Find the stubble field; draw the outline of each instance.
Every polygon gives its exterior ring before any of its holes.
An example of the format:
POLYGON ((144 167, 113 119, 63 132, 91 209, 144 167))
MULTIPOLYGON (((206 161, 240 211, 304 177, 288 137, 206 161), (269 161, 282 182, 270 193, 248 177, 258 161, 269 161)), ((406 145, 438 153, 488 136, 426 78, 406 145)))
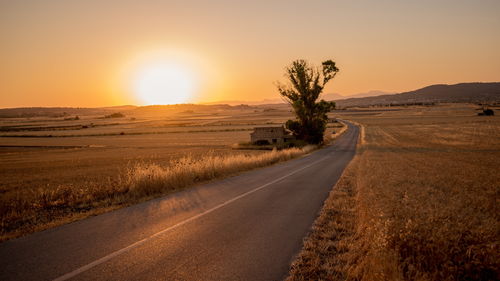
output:
MULTIPOLYGON (((255 126, 279 126, 293 115, 286 105, 251 107, 244 106, 227 109, 210 108, 194 111, 170 112, 166 110, 139 110, 127 112, 123 118, 105 118, 101 115, 81 115, 77 118, 71 117, 0 118, 0 241, 43 229, 139 202, 203 182, 293 158, 308 152, 311 148, 272 151, 247 149, 243 150, 235 149, 235 144, 249 141, 249 135, 255 126)), ((328 134, 340 130, 339 123, 329 125, 328 134)))
POLYGON ((344 112, 344 118, 356 121, 363 126, 360 146, 357 154, 330 195, 310 235, 305 241, 303 250, 293 265, 289 280, 499 280, 500 258, 500 174, 498 170, 500 162, 500 117, 477 116, 474 105, 455 104, 443 106, 403 108, 395 111, 366 113, 344 112))

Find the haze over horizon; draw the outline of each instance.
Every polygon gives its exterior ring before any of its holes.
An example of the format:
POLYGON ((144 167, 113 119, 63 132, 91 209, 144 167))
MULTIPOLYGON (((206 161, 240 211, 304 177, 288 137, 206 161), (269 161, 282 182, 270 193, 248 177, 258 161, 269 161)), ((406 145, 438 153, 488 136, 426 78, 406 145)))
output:
POLYGON ((299 1, 257 1, 238 3, 227 0, 207 1, 185 1, 31 1, 4 1, 0 3, 0 108, 39 106, 95 107, 131 104, 180 103, 204 103, 229 100, 254 101, 280 99, 273 82, 283 79, 284 67, 296 59, 303 58, 317 65, 328 58, 336 61, 341 73, 325 88, 325 93, 341 93, 346 96, 377 90, 394 93, 409 91, 434 84, 497 81, 500 76, 500 37, 496 35, 500 29, 500 2, 491 0, 472 1, 458 0, 403 2, 394 0, 380 1, 316 1, 312 4, 299 1), (182 94, 161 96, 165 92, 182 94))

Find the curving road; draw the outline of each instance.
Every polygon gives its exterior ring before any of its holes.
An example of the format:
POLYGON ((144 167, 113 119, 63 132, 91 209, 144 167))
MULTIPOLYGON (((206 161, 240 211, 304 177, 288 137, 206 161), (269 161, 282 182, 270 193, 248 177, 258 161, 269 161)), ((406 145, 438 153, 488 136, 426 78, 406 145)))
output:
POLYGON ((223 180, 203 185, 161 198, 6 242, 0 244, 0 280, 233 280, 279 280, 286 277, 291 262, 302 246, 302 240, 307 234, 329 192, 355 153, 358 134, 358 128, 349 123, 349 129, 332 145, 301 158, 269 167, 248 172, 223 180))

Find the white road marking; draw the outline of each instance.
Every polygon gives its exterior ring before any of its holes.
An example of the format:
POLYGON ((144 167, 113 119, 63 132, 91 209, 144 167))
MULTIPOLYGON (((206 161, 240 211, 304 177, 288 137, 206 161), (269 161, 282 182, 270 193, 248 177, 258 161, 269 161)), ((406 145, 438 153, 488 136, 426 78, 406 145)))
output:
POLYGON ((137 247, 154 238, 162 234, 199 218, 225 206, 233 202, 249 195, 266 187, 282 180, 286 178, 312 166, 330 157, 326 156, 312 163, 294 171, 288 174, 240 195, 233 198, 205 211, 169 227, 162 230, 148 237, 134 243, 126 247, 111 253, 101 258, 79 268, 54 279, 54 281, 60 281, 67 280, 96 266, 101 264, 132 249, 137 247))

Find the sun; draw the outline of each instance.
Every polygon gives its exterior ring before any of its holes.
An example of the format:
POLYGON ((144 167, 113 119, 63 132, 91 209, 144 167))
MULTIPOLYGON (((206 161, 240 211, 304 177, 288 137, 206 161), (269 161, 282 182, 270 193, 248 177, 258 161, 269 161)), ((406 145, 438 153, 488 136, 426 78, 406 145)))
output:
POLYGON ((135 76, 133 84, 133 90, 137 98, 147 105, 174 104, 187 103, 192 99, 197 87, 197 82, 192 72, 185 66, 181 64, 172 62, 156 62, 141 67, 135 76))

